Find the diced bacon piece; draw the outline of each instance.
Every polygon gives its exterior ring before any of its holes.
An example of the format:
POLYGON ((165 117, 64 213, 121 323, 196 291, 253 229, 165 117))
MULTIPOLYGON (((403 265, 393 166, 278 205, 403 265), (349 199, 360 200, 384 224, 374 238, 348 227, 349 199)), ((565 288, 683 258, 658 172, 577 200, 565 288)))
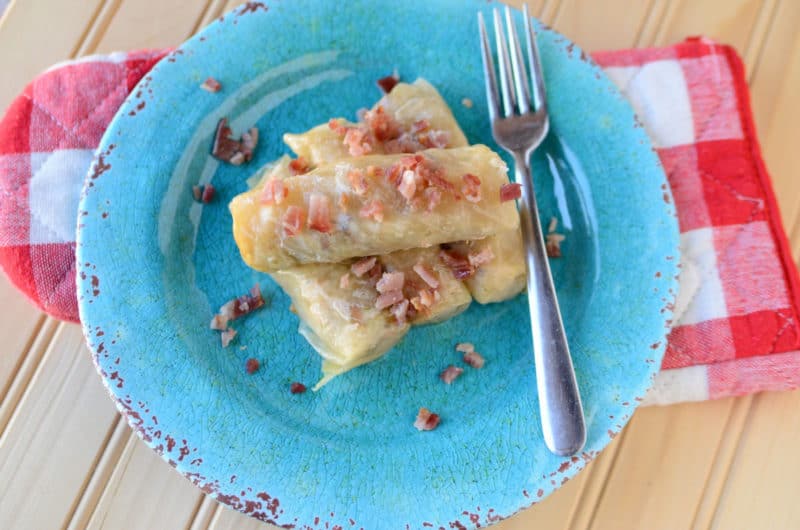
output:
POLYGON ((468 173, 462 176, 464 183, 461 190, 465 198, 470 202, 476 203, 481 200, 481 196, 480 179, 476 176, 468 173))
POLYGON ((548 257, 557 258, 562 256, 560 244, 565 238, 564 234, 553 233, 549 233, 545 235, 545 244, 548 257))
POLYGON ((384 209, 383 204, 379 199, 374 199, 362 207, 359 211, 359 216, 363 218, 371 218, 377 222, 382 222, 384 218, 384 209))
POLYGON ((549 221, 547 233, 553 233, 556 231, 558 224, 558 219, 555 217, 551 217, 550 221, 549 221))
POLYGON ((290 386, 290 392, 293 394, 299 394, 304 393, 307 389, 305 385, 299 382, 292 382, 290 386))
POLYGON ((290 205, 287 209, 283 216, 282 223, 283 233, 288 237, 294 236, 298 234, 302 231, 306 216, 304 209, 295 205, 290 205))
POLYGON ((212 77, 209 77, 199 86, 203 89, 209 92, 214 93, 219 92, 221 88, 221 83, 212 77))
POLYGON ((347 177, 354 192, 358 195, 364 195, 368 188, 368 184, 365 175, 364 171, 357 168, 353 168, 348 172, 347 177))
POLYGON ((409 301, 405 299, 397 303, 392 306, 390 310, 391 313, 395 318, 398 324, 402 325, 406 323, 407 321, 409 306, 409 301))
POLYGON ((327 233, 332 230, 330 200, 326 195, 316 192, 312 192, 309 197, 308 218, 308 225, 310 229, 323 233, 327 233))
POLYGON ((425 309, 421 302, 421 300, 420 296, 414 296, 409 300, 412 307, 416 312, 422 311, 425 309))
POLYGON ((417 140, 424 148, 444 148, 448 147, 450 136, 447 131, 435 130, 431 130, 417 136, 417 140))
POLYGON ((260 368, 260 364, 258 360, 254 358, 247 358, 245 365, 245 369, 248 374, 252 374, 256 372, 260 368))
POLYGON ((472 277, 475 272, 475 268, 470 263, 468 259, 462 255, 452 250, 441 250, 439 254, 440 259, 451 271, 456 279, 463 280, 472 277))
POLYGON ((463 358, 464 362, 470 366, 474 368, 479 369, 483 367, 485 362, 483 356, 477 352, 474 351, 464 352, 463 358))
POLYGON ((228 127, 226 118, 221 118, 218 123, 212 148, 212 156, 224 161, 231 162, 231 160, 240 150, 240 142, 231 138, 232 130, 228 127))
POLYGON ((221 308, 218 315, 226 321, 230 320, 235 320, 265 305, 265 303, 258 284, 256 284, 249 292, 225 303, 221 308))
POLYGON ((229 318, 221 314, 217 314, 212 317, 210 324, 210 329, 220 331, 224 331, 227 327, 228 322, 229 318))
POLYGON ((244 153, 238 151, 227 161, 234 166, 238 166, 244 163, 247 159, 244 153))
POLYGON ((373 165, 368 165, 366 169, 366 175, 371 178, 380 177, 384 175, 384 171, 381 167, 373 165))
POLYGON ((493 252, 490 247, 484 247, 480 252, 474 253, 468 253, 468 259, 469 263, 476 269, 487 263, 491 262, 495 257, 493 252))
POLYGON ((213 185, 208 184, 202 189, 201 200, 202 203, 210 203, 213 199, 215 195, 215 189, 213 185))
POLYGON ((289 190, 285 185, 282 179, 276 178, 271 178, 263 186, 260 196, 260 203, 266 205, 277 204, 281 204, 288 195, 289 190))
POLYGON ((259 132, 257 128, 250 128, 249 131, 242 134, 240 145, 241 145, 240 150, 244 157, 245 161, 250 161, 257 145, 259 136, 259 132))
POLYGON ((430 173, 423 175, 431 185, 436 187, 445 192, 454 193, 456 190, 454 184, 442 177, 439 171, 431 171, 430 173))
POLYGON ((339 283, 339 287, 342 289, 348 289, 350 285, 350 274, 351 273, 347 272, 340 277, 339 283))
POLYGON ((200 202, 202 197, 203 187, 204 186, 202 186, 196 185, 192 186, 192 192, 194 200, 200 202))
POLYGON ((232 328, 228 328, 220 334, 221 340, 221 344, 223 348, 228 347, 231 342, 237 334, 236 330, 232 328))
POLYGON ((348 129, 343 123, 341 119, 330 119, 328 123, 329 128, 334 132, 340 135, 344 136, 348 129))
POLYGON ((474 352, 474 346, 472 343, 466 342, 462 342, 464 343, 458 343, 455 347, 456 351, 464 353, 474 352))
POLYGON ((519 199, 521 196, 521 184, 517 183, 508 183, 501 186, 500 191, 500 201, 503 202, 519 199))
POLYGON ((439 377, 445 384, 450 384, 464 372, 463 368, 451 365, 441 372, 439 377))
POLYGON ((379 293, 384 294, 393 291, 402 290, 405 280, 404 272, 384 272, 382 276, 376 285, 376 288, 379 293))
POLYGON ((348 148, 349 154, 354 157, 363 156, 372 152, 373 148, 371 140, 366 131, 358 127, 348 128, 345 134, 343 142, 348 148))
POLYGON ((463 98, 462 97, 461 104, 466 108, 472 108, 473 106, 473 101, 469 98, 465 98, 467 97, 463 98))
POLYGON ((307 173, 310 169, 310 166, 307 160, 303 157, 298 157, 297 159, 291 160, 288 166, 290 171, 292 175, 299 175, 307 173))
POLYGON ((369 110, 364 113, 363 119, 364 123, 368 126, 374 137, 378 141, 383 142, 397 138, 400 134, 400 130, 399 126, 392 116, 386 113, 382 105, 378 105, 374 110, 369 110))
POLYGON ((377 262, 377 258, 373 256, 374 257, 366 257, 359 260, 352 264, 350 269, 353 274, 357 277, 361 277, 368 272, 373 269, 377 262))
POLYGON ((435 429, 440 423, 441 419, 439 415, 432 412, 426 408, 423 407, 419 409, 418 414, 414 423, 414 427, 421 431, 430 431, 435 429))
POLYGON ((411 170, 407 170, 403 172, 398 188, 398 190, 408 202, 411 200, 416 192, 416 174, 411 170))
POLYGON ((377 84, 384 94, 388 94, 398 83, 400 78, 396 71, 392 74, 381 78, 376 81, 377 84))
POLYGON ((435 289, 439 287, 439 281, 434 271, 433 271, 425 264, 419 261, 413 268, 414 272, 416 272, 424 282, 430 286, 430 287, 435 289))
POLYGON ((435 293, 439 291, 432 292, 427 289, 423 289, 419 291, 420 304, 425 308, 429 308, 433 306, 436 300, 434 292, 435 293))
POLYGON ((391 306, 403 300, 404 296, 402 290, 395 290, 397 291, 392 291, 381 294, 376 300, 375 305, 375 309, 381 310, 391 306))
POLYGON ((420 120, 416 121, 411 125, 411 132, 415 134, 428 130, 431 127, 429 121, 425 119, 420 120))

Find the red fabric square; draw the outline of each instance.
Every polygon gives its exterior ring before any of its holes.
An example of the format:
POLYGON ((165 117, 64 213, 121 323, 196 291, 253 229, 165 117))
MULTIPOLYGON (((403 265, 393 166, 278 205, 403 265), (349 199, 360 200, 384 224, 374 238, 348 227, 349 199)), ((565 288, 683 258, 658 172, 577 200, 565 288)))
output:
POLYGON ((0 123, 0 155, 9 154, 25 154, 30 152, 30 132, 31 114, 33 106, 30 96, 32 88, 29 84, 24 90, 22 94, 13 101, 7 110, 3 119, 0 123))
POLYGON ((789 307, 783 309, 758 311, 744 315, 729 317, 731 330, 736 350, 736 357, 741 358, 764 355, 793 350, 800 347, 800 334, 798 330, 798 323, 789 307))
POLYGON ((735 90, 730 67, 724 55, 713 54, 698 57, 682 58, 680 62, 691 101, 696 143, 712 140, 740 139, 744 136, 738 107, 738 95, 735 90))
POLYGON ((764 191, 759 181, 756 168, 745 141, 739 140, 703 142, 696 145, 699 172, 703 182, 704 196, 712 226, 739 225, 758 220, 767 219, 764 191))
POLYGON ((40 305, 44 310, 57 318, 77 322, 78 308, 77 304, 76 287, 75 242, 71 243, 53 243, 34 245, 30 245, 30 257, 33 274, 33 278, 40 305))
POLYGON ((165 49, 161 51, 141 51, 129 53, 124 65, 126 70, 126 85, 129 93, 147 72, 168 53, 165 49))
POLYGON ((732 396, 739 396, 764 391, 781 391, 795 389, 800 386, 800 352, 794 351, 785 353, 739 360, 712 365, 708 367, 708 399, 716 399, 732 396))
POLYGON ((721 318, 688 325, 681 325, 673 328, 668 336, 668 342, 661 369, 679 368, 728 360, 736 358, 736 345, 733 337, 728 319, 721 318))
POLYGON ((711 224, 703 193, 703 183, 698 170, 697 154, 694 144, 669 148, 659 149, 658 154, 668 178, 675 203, 681 232, 707 227, 711 224))
POLYGON ((31 173, 31 158, 29 154, 8 154, 0 156, 0 200, 0 246, 13 246, 29 244, 30 227, 29 222, 29 196, 31 173))

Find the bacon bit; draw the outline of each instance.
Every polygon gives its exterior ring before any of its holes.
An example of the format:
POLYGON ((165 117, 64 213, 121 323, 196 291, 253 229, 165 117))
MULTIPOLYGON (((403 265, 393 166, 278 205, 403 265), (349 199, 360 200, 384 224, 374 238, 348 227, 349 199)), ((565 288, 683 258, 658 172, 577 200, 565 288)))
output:
POLYGON ((398 187, 398 190, 403 196, 407 201, 412 201, 411 200, 416 192, 416 174, 411 170, 407 170, 403 172, 401 180, 398 187))
POLYGON ((201 200, 202 195, 203 187, 198 185, 194 185, 193 187, 192 185, 192 192, 194 200, 200 202, 201 200))
POLYGON ((439 377, 445 384, 450 384, 464 372, 463 368, 450 365, 445 370, 441 372, 439 377))
POLYGON ((433 186, 440 189, 445 192, 455 193, 455 187, 452 183, 441 176, 440 171, 433 171, 428 174, 424 175, 424 178, 433 186))
POLYGON ((466 98, 466 97, 461 100, 461 104, 465 107, 468 108, 472 108, 473 106, 473 102, 470 98, 466 98))
POLYGON ((302 231, 306 215, 304 209, 298 206, 292 205, 287 208, 287 209, 283 216, 282 223, 283 232, 285 236, 290 237, 297 235, 302 231))
POLYGON ((455 347, 456 351, 464 353, 474 352, 474 345, 471 343, 466 342, 462 343, 458 343, 455 347))
POLYGON ((551 217, 548 227, 548 233, 553 233, 556 231, 558 224, 558 219, 555 217, 551 217))
POLYGON ((475 272, 475 268, 470 263, 468 259, 462 255, 452 250, 441 250, 439 253, 439 258, 451 271, 456 279, 462 280, 467 279, 473 276, 475 272))
POLYGON ((228 161, 228 162, 235 166, 238 166, 242 164, 246 161, 246 156, 241 152, 236 152, 228 161))
POLYGON ((441 420, 439 415, 431 412, 427 408, 421 407, 414 423, 414 427, 421 431, 430 431, 435 429, 439 424, 441 420))
POLYGON ((359 260, 352 264, 350 269, 353 274, 357 277, 361 277, 368 272, 373 269, 377 262, 377 258, 373 256, 374 257, 366 257, 359 260))
POLYGON ((384 270, 381 263, 377 262, 368 272, 367 278, 369 283, 374 287, 380 279, 382 275, 384 270))
POLYGON ((393 305, 390 310, 391 314, 395 317, 398 324, 401 325, 405 324, 407 321, 408 312, 409 308, 409 301, 405 299, 393 305))
POLYGON ((357 127, 353 128, 348 128, 345 134, 343 142, 348 148, 349 154, 354 157, 363 156, 373 151, 373 145, 366 131, 357 127))
POLYGON ((432 188, 425 188, 424 195, 427 200, 427 211, 432 212, 438 204, 440 204, 442 197, 442 193, 440 189, 430 187, 432 188))
POLYGON ((482 355, 474 351, 464 352, 463 358, 464 362, 470 366, 474 368, 479 369, 484 366, 485 361, 482 355))
POLYGON ((405 276, 403 272, 384 272, 381 278, 376 285, 376 290, 382 294, 398 290, 402 290, 405 280, 405 276))
POLYGON ((256 372, 259 368, 260 364, 258 360, 254 358, 250 358, 246 360, 245 369, 248 374, 252 374, 256 372))
POLYGON ((276 178, 272 178, 266 182, 263 187, 260 196, 260 203, 266 205, 277 204, 281 204, 288 195, 289 190, 286 188, 282 179, 276 178))
POLYGON ((416 121, 412 124, 411 128, 411 132, 415 134, 425 131, 430 129, 431 126, 427 119, 423 119, 416 121))
POLYGON ((500 191, 500 201, 503 202, 519 199, 521 196, 521 184, 515 183, 509 183, 501 186, 500 191))
POLYGON ((202 189, 201 200, 202 203, 209 203, 213 200, 215 193, 215 189, 213 185, 208 184, 202 189))
POLYGON ((308 162, 305 158, 301 156, 291 161, 288 166, 292 175, 299 175, 307 173, 310 169, 310 166, 308 162))
POLYGON ((363 116, 363 120, 376 140, 383 142, 397 138, 400 134, 400 127, 391 115, 386 113, 382 105, 378 105, 374 110, 367 110, 363 116))
POLYGON ((468 254, 468 260, 471 265, 477 269, 483 265, 492 261, 495 257, 494 253, 490 247, 484 247, 480 252, 476 253, 472 253, 468 254))
POLYGON ((220 308, 219 315, 228 320, 235 320, 256 310, 265 305, 265 302, 260 290, 260 286, 257 284, 251 288, 250 292, 229 301, 220 308))
POLYGON ((237 334, 236 330, 232 328, 228 328, 220 334, 221 340, 221 344, 223 348, 228 347, 231 342, 237 334))
MULTIPOLYGON (((358 195, 364 195, 368 188, 368 184, 363 171, 357 168, 353 168, 348 172, 347 177, 354 192, 358 195)), ((374 167, 373 165, 368 167, 374 167)))
POLYGON ((241 152, 246 162, 252 160, 253 153, 257 145, 259 136, 259 132, 257 128, 252 128, 247 132, 243 133, 241 139, 241 152))
POLYGON ((422 305, 420 296, 414 296, 408 301, 410 301, 412 308, 416 311, 420 312, 424 310, 426 308, 422 305))
POLYGON ((350 273, 348 272, 341 276, 339 282, 339 286, 341 289, 345 289, 349 288, 350 284, 350 273))
POLYGON ((327 233, 332 231, 330 202, 329 198, 324 194, 316 192, 312 192, 309 197, 309 202, 308 225, 310 229, 323 233, 327 233))
POLYGON ((381 310, 391 306, 403 300, 404 298, 403 292, 400 290, 395 290, 397 291, 392 291, 381 294, 376 300, 375 305, 375 309, 381 310))
POLYGON ((299 382, 292 382, 290 386, 290 392, 293 394, 299 394, 304 393, 307 389, 305 385, 299 382))
POLYGON ((218 314, 213 316, 209 326, 211 330, 224 331, 227 327, 228 321, 229 319, 225 316, 218 314))
POLYGON ((426 148, 444 148, 448 147, 450 137, 449 132, 440 130, 432 130, 434 131, 429 131, 424 134, 418 135, 417 140, 421 144, 426 148))
POLYGON ((565 238, 564 234, 553 233, 549 233, 545 235, 545 244, 548 257, 554 258, 558 258, 562 256, 560 245, 565 238))
POLYGON ((434 272, 422 262, 419 262, 413 266, 413 271, 417 273, 419 276, 426 284, 435 289, 439 287, 439 282, 434 272))
POLYGON ((212 77, 209 77, 199 86, 203 89, 209 92, 214 93, 219 92, 221 88, 221 83, 212 77))
POLYGON ((431 292, 431 291, 427 289, 423 289, 419 291, 420 302, 423 308, 429 308, 433 306, 436 300, 436 294, 438 294, 438 291, 431 292))
POLYGON ((396 71, 391 74, 391 75, 380 78, 376 82, 378 86, 384 94, 388 94, 398 83, 400 78, 396 71))
POLYGON ((377 222, 382 222, 384 219, 384 211, 383 204, 379 199, 374 199, 362 207, 359 211, 359 216, 363 218, 371 218, 377 222))
POLYGON ((465 198, 470 202, 476 203, 481 200, 481 187, 480 189, 481 181, 477 176, 468 173, 462 176, 464 183, 461 190, 465 198))
POLYGON ((330 119, 328 123, 329 128, 334 132, 339 135, 344 136, 348 129, 343 123, 342 119, 330 119))
POLYGON ((381 167, 373 165, 368 165, 366 169, 366 175, 371 178, 375 178, 380 177, 384 175, 384 171, 381 167))

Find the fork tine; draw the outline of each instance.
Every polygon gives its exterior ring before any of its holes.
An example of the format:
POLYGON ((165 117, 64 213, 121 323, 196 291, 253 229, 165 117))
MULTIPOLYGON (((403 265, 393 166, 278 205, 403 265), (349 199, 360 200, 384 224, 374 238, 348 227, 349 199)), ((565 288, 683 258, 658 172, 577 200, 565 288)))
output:
POLYGON ((511 10, 507 5, 505 8, 505 17, 511 51, 511 62, 518 106, 520 114, 524 114, 528 112, 530 108, 530 96, 527 73, 524 64, 519 39, 511 15, 511 10))
POLYGON ((525 4, 523 10, 524 14, 525 30, 532 80, 533 80, 533 102, 537 111, 546 108, 546 97, 544 80, 535 32, 532 26, 527 4, 525 4))
POLYGON ((500 86, 503 102, 503 106, 506 117, 511 116, 514 112, 516 105, 516 101, 514 93, 511 88, 512 81, 510 60, 504 32, 498 9, 493 9, 495 34, 497 45, 497 49, 500 78, 500 86))
POLYGON ((498 93, 495 68, 484 20, 483 15, 480 11, 478 17, 481 44, 487 102, 491 122, 497 118, 499 111, 498 93))

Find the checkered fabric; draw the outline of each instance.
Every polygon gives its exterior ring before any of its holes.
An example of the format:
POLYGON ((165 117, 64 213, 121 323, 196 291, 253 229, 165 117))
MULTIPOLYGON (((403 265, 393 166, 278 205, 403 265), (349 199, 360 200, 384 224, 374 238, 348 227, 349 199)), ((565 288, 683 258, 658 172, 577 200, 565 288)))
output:
MULTIPOLYGON (((646 402, 657 403, 710 399, 765 390, 780 390, 800 387, 800 286, 756 138, 742 63, 732 48, 701 39, 690 39, 673 47, 600 53, 594 56, 631 102, 653 141, 670 180, 681 229, 682 269, 674 323, 661 372, 646 402)), ((59 318, 78 321, 75 286, 74 237, 80 189, 95 147, 122 100, 165 52, 153 51, 88 58, 55 66, 31 83, 9 108, 0 127, 0 263, 11 280, 42 309, 59 318)))

